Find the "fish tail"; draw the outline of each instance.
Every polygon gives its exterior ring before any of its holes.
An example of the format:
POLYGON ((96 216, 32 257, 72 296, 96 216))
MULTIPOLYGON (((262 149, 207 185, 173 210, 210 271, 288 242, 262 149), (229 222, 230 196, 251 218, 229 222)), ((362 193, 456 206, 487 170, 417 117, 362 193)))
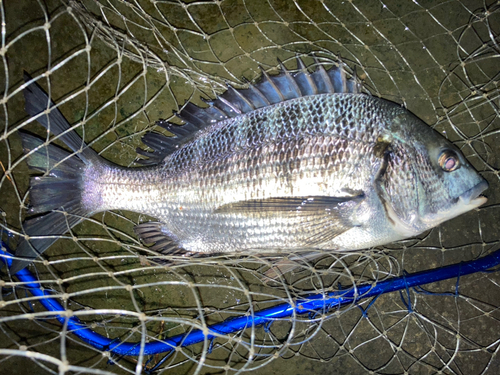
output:
MULTIPOLYGON (((28 265, 54 243, 60 236, 68 231, 90 214, 85 208, 82 202, 83 184, 83 172, 94 164, 99 163, 100 157, 94 150, 88 148, 80 136, 75 132, 59 110, 50 100, 48 96, 38 84, 32 83, 24 89, 26 112, 52 133, 64 142, 73 152, 67 151, 38 137, 25 132, 19 132, 29 168, 44 174, 30 178, 30 207, 27 214, 38 215, 26 220, 23 224, 24 237, 17 247, 10 271, 14 274, 28 265)), ((32 78, 25 74, 25 81, 30 82, 32 78)))

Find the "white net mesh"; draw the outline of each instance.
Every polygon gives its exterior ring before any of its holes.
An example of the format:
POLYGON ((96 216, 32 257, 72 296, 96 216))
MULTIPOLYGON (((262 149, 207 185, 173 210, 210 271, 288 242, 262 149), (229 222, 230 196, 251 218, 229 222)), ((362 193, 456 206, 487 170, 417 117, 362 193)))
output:
MULTIPOLYGON (((277 66, 277 58, 293 69, 295 56, 301 56, 309 66, 313 51, 321 63, 335 60, 337 55, 360 76, 372 94, 400 103, 453 141, 490 184, 487 204, 416 238, 365 252, 325 255, 315 264, 302 263, 302 268, 271 286, 260 281, 270 262, 258 257, 216 257, 183 261, 176 258, 169 268, 150 264, 154 255, 134 236, 132 227, 148 218, 128 212, 108 212, 91 217, 64 235, 31 268, 46 290, 51 290, 65 307, 67 316, 76 316, 104 336, 130 342, 150 342, 238 316, 251 316, 263 308, 324 291, 366 283, 374 283, 395 276, 477 258, 499 248, 500 196, 500 3, 496 1, 299 1, 273 0, 185 1, 26 1, 0 2, 2 22, 0 78, 3 131, 0 136, 0 199, 2 240, 13 249, 19 241, 28 197, 29 175, 17 130, 26 129, 51 142, 52 136, 24 113, 22 72, 27 71, 43 86, 87 143, 107 159, 125 166, 133 166, 141 136, 160 118, 168 119, 187 101, 203 104, 200 100, 224 91, 227 80, 237 87, 260 76, 258 65, 269 69, 277 66)), ((296 315, 264 327, 251 326, 246 330, 176 350, 166 360, 163 355, 117 356, 94 348, 74 336, 40 305, 17 278, 9 276, 3 268, 0 307, 0 372, 16 374, 142 373, 156 366, 159 373, 235 373, 258 369, 259 374, 289 373, 500 374, 500 274, 482 273, 386 295, 325 313, 296 315)))

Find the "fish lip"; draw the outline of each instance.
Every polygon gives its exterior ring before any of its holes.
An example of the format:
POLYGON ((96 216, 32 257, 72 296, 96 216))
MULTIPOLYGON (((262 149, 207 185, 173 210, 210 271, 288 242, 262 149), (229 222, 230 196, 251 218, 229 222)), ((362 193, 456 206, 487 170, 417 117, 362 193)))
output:
POLYGON ((483 204, 487 201, 486 197, 480 195, 483 191, 487 189, 489 184, 484 180, 479 183, 459 196, 459 199, 463 204, 472 206, 477 207, 483 204))

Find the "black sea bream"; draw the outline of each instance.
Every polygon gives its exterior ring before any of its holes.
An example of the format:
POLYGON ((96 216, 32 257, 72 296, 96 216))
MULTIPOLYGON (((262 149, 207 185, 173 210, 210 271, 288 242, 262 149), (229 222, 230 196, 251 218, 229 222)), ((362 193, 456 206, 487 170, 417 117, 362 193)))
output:
POLYGON ((44 174, 31 179, 29 214, 38 215, 25 221, 24 230, 28 237, 17 248, 16 257, 11 270, 15 272, 27 265, 55 241, 55 236, 63 234, 85 217, 107 210, 130 210, 155 217, 159 221, 137 225, 136 232, 143 242, 159 252, 184 251, 188 254, 205 254, 254 251, 264 254, 288 254, 296 249, 343 251, 367 248, 414 236, 445 221, 479 206, 487 200, 479 195, 488 187, 487 183, 471 166, 456 147, 400 105, 362 93, 355 77, 347 79, 341 66, 326 70, 320 66, 311 74, 299 59, 299 72, 292 73, 283 68, 278 76, 264 75, 262 81, 244 90, 231 88, 203 109, 188 103, 179 115, 186 125, 180 126, 160 121, 159 125, 176 135, 172 138, 155 132, 144 135, 143 141, 152 151, 139 150, 145 167, 127 168, 110 163, 86 146, 41 88, 27 76, 25 92, 26 112, 65 143, 72 153, 26 133, 21 134, 29 166, 44 174))

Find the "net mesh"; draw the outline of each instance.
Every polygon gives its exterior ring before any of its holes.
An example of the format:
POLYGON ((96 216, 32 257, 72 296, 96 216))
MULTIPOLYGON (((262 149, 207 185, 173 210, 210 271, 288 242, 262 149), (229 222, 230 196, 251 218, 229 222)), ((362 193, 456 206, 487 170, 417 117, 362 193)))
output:
MULTIPOLYGON (((75 316, 104 336, 131 342, 149 342, 207 326, 233 316, 251 316, 260 309, 304 297, 309 294, 380 281, 395 276, 477 258, 499 248, 500 156, 500 1, 455 0, 437 1, 288 1, 284 0, 174 1, 83 1, 27 0, 0 3, 2 21, 0 77, 1 96, 0 181, 1 232, 3 241, 14 250, 21 237, 28 199, 29 175, 17 130, 24 129, 60 144, 24 112, 22 72, 27 71, 43 86, 81 137, 105 158, 122 165, 133 166, 141 136, 154 128, 157 119, 174 120, 172 110, 180 110, 187 101, 203 106, 200 97, 211 98, 224 91, 227 82, 239 88, 260 76, 259 65, 273 73, 280 59, 288 68, 295 68, 295 56, 301 56, 306 64, 330 64, 340 58, 363 80, 366 88, 374 95, 400 103, 456 144, 490 184, 487 204, 415 238, 368 251, 342 254, 326 253, 313 263, 297 260, 300 269, 272 284, 261 281, 272 260, 253 255, 183 260, 173 257, 168 267, 155 264, 155 255, 133 235, 133 226, 150 218, 128 212, 106 212, 88 218, 60 238, 32 268, 44 289, 52 291, 66 309, 66 316, 75 316)), ((0 366, 11 374, 63 374, 76 373, 111 374, 144 373, 158 365, 157 373, 240 373, 256 369, 261 374, 347 373, 352 374, 500 374, 499 341, 500 274, 482 273, 386 295, 318 314, 294 315, 265 327, 250 326, 247 330, 176 350, 170 355, 116 356, 92 347, 72 335, 4 268, 1 282, 0 319, 0 366)))

